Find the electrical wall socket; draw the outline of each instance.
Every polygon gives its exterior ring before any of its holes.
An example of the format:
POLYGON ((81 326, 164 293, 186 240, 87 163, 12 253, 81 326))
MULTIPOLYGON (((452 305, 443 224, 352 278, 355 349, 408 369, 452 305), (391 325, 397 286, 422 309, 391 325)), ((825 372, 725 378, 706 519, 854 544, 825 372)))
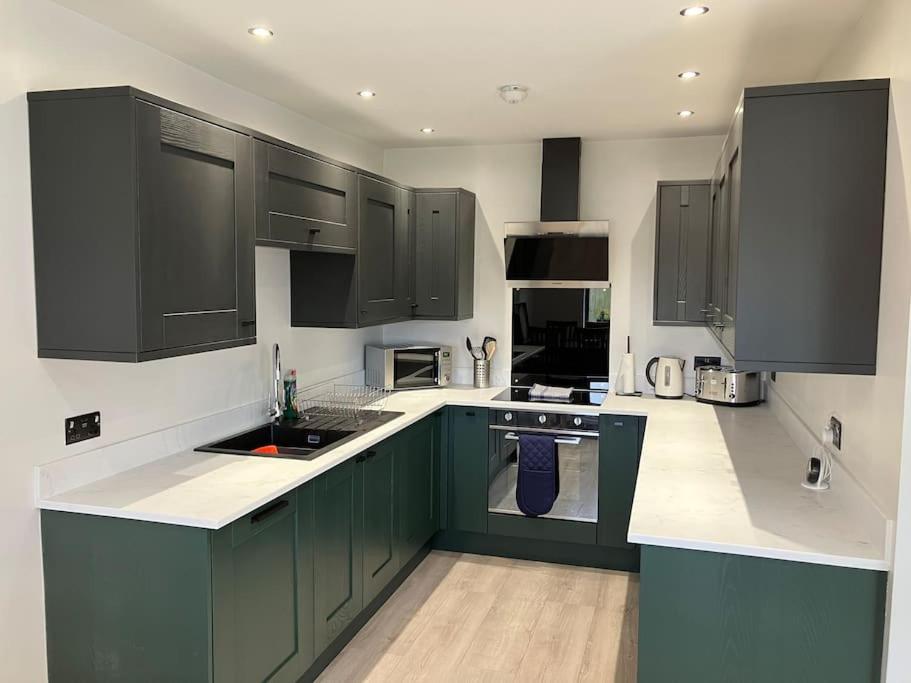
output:
POLYGON ((830 416, 828 426, 832 434, 832 444, 833 448, 839 451, 842 451, 843 435, 843 428, 841 420, 834 415, 830 416))
POLYGON ((85 440, 99 437, 101 432, 101 415, 99 411, 94 412, 72 417, 66 418, 65 423, 65 444, 69 445, 80 442, 85 440))

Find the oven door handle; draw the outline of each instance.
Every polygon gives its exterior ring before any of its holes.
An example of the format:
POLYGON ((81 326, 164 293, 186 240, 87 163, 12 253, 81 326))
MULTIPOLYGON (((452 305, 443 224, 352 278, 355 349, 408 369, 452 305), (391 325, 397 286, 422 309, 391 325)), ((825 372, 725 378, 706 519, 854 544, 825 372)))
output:
POLYGON ((489 425, 489 430, 504 431, 514 436, 517 433, 530 433, 548 435, 552 435, 559 438, 574 437, 598 439, 599 435, 599 431, 575 430, 549 429, 545 428, 513 427, 498 425, 489 425))
MULTIPOLYGON (((554 438, 554 443, 559 444, 578 446, 581 442, 582 437, 576 436, 562 436, 554 438)), ((511 441, 519 441, 519 437, 514 433, 510 432, 510 433, 505 434, 504 439, 511 441)))
MULTIPOLYGON (((554 443, 559 444, 570 445, 577 446, 581 444, 582 437, 578 436, 559 436, 554 438, 554 443)), ((519 437, 515 433, 509 432, 504 435, 504 439, 510 441, 519 441, 519 437)))

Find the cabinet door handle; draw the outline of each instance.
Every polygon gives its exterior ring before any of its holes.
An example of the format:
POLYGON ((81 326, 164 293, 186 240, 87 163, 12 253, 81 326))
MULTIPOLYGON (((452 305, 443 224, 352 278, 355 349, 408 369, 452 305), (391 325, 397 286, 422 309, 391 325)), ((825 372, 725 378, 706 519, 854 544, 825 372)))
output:
POLYGON ((363 463, 368 458, 363 454, 358 454, 355 458, 355 462, 358 463, 363 463))
POLYGON ((377 452, 372 450, 366 452, 366 459, 370 459, 376 456, 377 452))
POLYGON ((475 417, 476 414, 475 411, 466 411, 465 414, 468 417, 475 417))
POLYGON ((289 501, 286 499, 282 499, 255 514, 251 518, 251 524, 257 524, 272 516, 281 510, 289 506, 289 501))
POLYGON ((241 327, 245 327, 252 326, 256 324, 256 320, 244 320, 240 322, 241 327))
POLYGON ((310 227, 309 232, 312 234, 316 234, 320 232, 321 230, 321 228, 310 227))

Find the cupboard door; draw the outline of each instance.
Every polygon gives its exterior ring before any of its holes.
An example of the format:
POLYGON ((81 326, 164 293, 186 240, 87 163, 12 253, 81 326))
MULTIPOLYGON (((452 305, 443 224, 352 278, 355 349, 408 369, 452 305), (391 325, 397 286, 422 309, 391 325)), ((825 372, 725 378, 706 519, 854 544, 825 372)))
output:
POLYGON ((400 560, 402 565, 408 562, 433 535, 439 529, 439 499, 438 455, 434 443, 434 418, 427 418, 402 434, 396 453, 397 532, 400 560))
POLYGON ((373 449, 358 457, 363 457, 363 499, 364 539, 363 543, 364 605, 368 604, 385 587, 398 571, 399 559, 396 545, 394 516, 395 504, 395 454, 398 438, 394 437, 379 444, 373 449))
POLYGON ((450 480, 449 529, 482 533, 487 533, 488 445, 488 412, 486 408, 451 408, 451 440, 450 460, 451 472, 450 480))
POLYGON ((363 489, 362 468, 353 459, 339 465, 315 480, 315 574, 314 578, 315 610, 315 644, 317 653, 322 652, 360 612, 363 604, 363 489))
POLYGON ((455 317, 457 238, 456 217, 457 195, 453 193, 420 193, 417 199, 417 222, 415 242, 415 284, 416 296, 415 316, 420 317, 455 317))
POLYGON ((638 546, 627 541, 629 523, 638 471, 639 451, 639 418, 630 416, 602 415, 600 419, 599 463, 597 544, 617 548, 634 548, 638 546))
POLYGON ((655 310, 654 315, 656 321, 678 321, 678 283, 681 270, 685 271, 685 264, 681 264, 681 196, 684 189, 680 186, 660 186, 658 192, 655 276, 655 310))
POLYGON ((255 304, 252 164, 252 140, 248 136, 138 100, 136 107, 136 126, 138 141, 139 236, 141 322, 141 349, 147 352, 255 337, 255 304))
POLYGON ((376 324, 403 319, 410 314, 410 235, 407 211, 408 193, 402 189, 362 175, 359 180, 358 304, 359 308, 358 323, 362 325, 376 324))
POLYGON ((298 584, 300 556, 297 499, 295 492, 291 492, 215 533, 213 537, 213 619, 215 680, 221 683, 257 683, 264 680, 295 681, 309 663, 305 657, 299 636, 309 615, 302 615, 298 598, 298 584))
POLYGON ((682 307, 680 319, 689 322, 702 323, 707 306, 707 293, 709 241, 711 214, 710 209, 710 184, 692 185, 688 187, 688 205, 683 208, 683 221, 686 237, 681 247, 686 267, 686 276, 682 284, 682 291, 685 302, 682 307))
POLYGON ((660 183, 658 193, 655 275, 655 305, 654 318, 656 322, 704 323, 708 296, 707 289, 709 256, 710 212, 710 181, 692 184, 660 183))
POLYGON ((295 249, 336 252, 340 253, 353 252, 357 246, 356 196, 357 192, 356 176, 354 172, 257 139, 255 143, 256 188, 256 237, 258 243, 295 249))

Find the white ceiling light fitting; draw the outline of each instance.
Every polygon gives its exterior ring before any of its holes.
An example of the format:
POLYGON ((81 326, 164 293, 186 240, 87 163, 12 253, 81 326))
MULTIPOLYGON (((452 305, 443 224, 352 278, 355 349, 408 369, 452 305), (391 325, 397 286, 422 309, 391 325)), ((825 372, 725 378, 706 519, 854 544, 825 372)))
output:
POLYGON ((357 95, 364 99, 371 99, 376 96, 376 92, 368 89, 364 89, 357 92, 357 95))
POLYGON ((425 127, 420 129, 420 133, 421 132, 425 134, 431 134, 435 132, 435 129, 431 127, 425 127))
POLYGON ((680 10, 680 15, 687 17, 700 16, 706 14, 709 10, 709 6, 692 6, 680 10))
POLYGON ((701 74, 700 72, 692 70, 687 70, 689 71, 684 71, 678 74, 678 78, 685 81, 694 79, 699 77, 701 74))
POLYGON ((264 26, 253 26, 248 29, 248 33, 258 38, 263 39, 267 39, 273 37, 274 33, 272 30, 264 26))
POLYGON ((695 115, 695 112, 691 110, 682 110, 677 112, 677 116, 682 119, 686 119, 690 118, 695 115))
POLYGON ((509 84, 498 87, 498 93, 502 99, 509 104, 516 104, 525 100, 528 94, 528 89, 526 86, 515 84, 509 84))

